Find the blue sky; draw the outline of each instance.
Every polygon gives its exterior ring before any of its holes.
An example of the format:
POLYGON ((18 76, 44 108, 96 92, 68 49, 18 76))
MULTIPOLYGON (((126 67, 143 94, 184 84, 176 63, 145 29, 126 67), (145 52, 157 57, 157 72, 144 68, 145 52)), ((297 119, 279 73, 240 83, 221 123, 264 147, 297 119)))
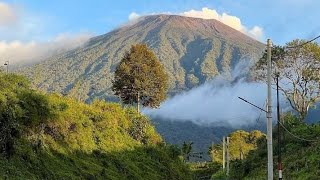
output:
POLYGON ((265 42, 267 38, 271 38, 275 44, 282 44, 296 38, 309 39, 320 34, 320 24, 318 21, 320 14, 319 8, 320 4, 320 0, 271 0, 267 1, 257 0, 172 0, 96 0, 85 1, 75 0, 48 0, 44 1, 40 0, 0 0, 0 56, 3 51, 9 52, 11 48, 23 47, 34 48, 36 43, 43 42, 58 42, 63 43, 63 40, 76 41, 79 36, 85 39, 84 37, 103 34, 128 22, 128 16, 134 12, 140 15, 145 15, 159 13, 164 13, 179 14, 193 10, 201 12, 204 7, 219 14, 221 19, 224 13, 229 17, 233 17, 241 21, 241 29, 248 34, 256 27, 259 31, 259 40, 265 42), (1 10, 7 7, 7 11, 1 10))
POLYGON ((23 10, 23 15, 30 16, 30 18, 35 18, 39 29, 29 37, 18 37, 23 40, 40 39, 44 39, 52 37, 60 33, 68 32, 69 33, 90 32, 96 34, 103 34, 128 21, 128 15, 133 12, 140 14, 145 14, 166 12, 177 13, 188 11, 192 9, 199 10, 204 7, 217 10, 220 14, 224 12, 240 18, 242 23, 249 28, 257 25, 263 28, 265 37, 271 37, 275 43, 281 44, 295 38, 310 38, 320 32, 320 25, 318 21, 320 14, 319 8, 320 2, 316 0, 271 0, 267 1, 253 0, 239 0, 235 1, 227 0, 216 1, 212 0, 161 0, 118 0, 114 1, 104 0, 89 1, 69 0, 40 1, 38 0, 9 0, 2 2, 16 6, 23 10))

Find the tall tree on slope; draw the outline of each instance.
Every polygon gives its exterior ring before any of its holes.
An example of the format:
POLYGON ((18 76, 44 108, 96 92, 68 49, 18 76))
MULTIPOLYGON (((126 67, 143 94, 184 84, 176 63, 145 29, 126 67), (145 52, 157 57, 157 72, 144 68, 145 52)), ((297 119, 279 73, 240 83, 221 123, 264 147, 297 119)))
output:
POLYGON ((139 44, 131 46, 130 52, 128 52, 125 54, 120 63, 116 69, 113 84, 113 90, 121 99, 125 104, 137 104, 137 111, 140 112, 140 104, 149 107, 154 108, 158 107, 163 100, 165 100, 167 92, 168 87, 167 82, 167 76, 162 65, 160 63, 153 52, 144 44, 139 44))

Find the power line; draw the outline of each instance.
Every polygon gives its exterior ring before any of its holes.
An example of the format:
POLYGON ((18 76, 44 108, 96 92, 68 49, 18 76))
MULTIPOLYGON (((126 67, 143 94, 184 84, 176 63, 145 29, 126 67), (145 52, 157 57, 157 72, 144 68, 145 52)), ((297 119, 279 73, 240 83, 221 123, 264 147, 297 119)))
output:
POLYGON ((260 107, 259 107, 252 103, 244 99, 245 98, 238 97, 238 98, 247 103, 261 110, 262 111, 267 112, 267 111, 263 109, 260 107))
POLYGON ((319 38, 320 38, 320 35, 310 40, 298 45, 294 46, 289 46, 285 48, 289 48, 288 49, 301 47, 314 41, 319 38))
POLYGON ((256 121, 257 127, 261 128, 260 127, 261 125, 260 122, 260 118, 262 113, 261 109, 258 117, 256 121))
POLYGON ((316 142, 319 140, 316 140, 306 139, 298 136, 289 131, 279 120, 278 122, 283 128, 284 129, 292 136, 300 140, 312 142, 316 142))
MULTIPOLYGON (((262 114, 262 110, 261 109, 258 117, 256 121, 257 127, 258 129, 262 128, 262 122, 261 124, 260 119, 262 114)), ((265 106, 267 101, 265 101, 263 105, 263 108, 265 106)))
MULTIPOLYGON (((263 126, 262 125, 260 122, 261 115, 262 111, 267 112, 267 111, 256 105, 243 98, 239 97, 238 97, 239 99, 255 107, 260 110, 260 112, 258 118, 256 120, 256 125, 257 129, 259 129, 263 126)), ((267 101, 265 101, 263 105, 264 106, 266 105, 267 101)))
MULTIPOLYGON (((284 129, 292 136, 300 140, 312 142, 316 142, 319 140, 316 140, 306 139, 298 136, 289 131, 284 125, 282 125, 284 124, 279 121, 276 122, 280 122, 279 123, 283 128, 284 129)), ((262 112, 262 111, 263 110, 259 111, 262 112)))
MULTIPOLYGON (((300 140, 313 142, 317 142, 319 140, 313 140, 300 137, 296 135, 291 132, 278 120, 276 121, 279 122, 280 125, 292 136, 300 140)), ((237 97, 240 99, 253 106, 259 109, 261 114, 262 111, 267 112, 267 111, 261 108, 246 100, 240 97, 237 97)), ((259 117, 260 119, 260 114, 259 117)))

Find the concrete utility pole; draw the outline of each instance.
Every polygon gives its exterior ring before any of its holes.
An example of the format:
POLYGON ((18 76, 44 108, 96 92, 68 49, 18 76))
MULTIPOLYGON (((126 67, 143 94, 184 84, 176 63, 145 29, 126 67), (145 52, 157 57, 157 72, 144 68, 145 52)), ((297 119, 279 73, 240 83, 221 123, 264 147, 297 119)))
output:
POLYGON ((227 149, 227 159, 226 157, 227 161, 227 168, 226 175, 229 176, 230 168, 229 170, 230 166, 230 162, 229 164, 230 160, 230 153, 229 149, 230 145, 229 147, 230 143, 230 137, 227 137, 227 147, 226 145, 227 149))
POLYGON ((9 61, 6 61, 4 64, 5 67, 6 65, 6 71, 8 75, 9 72, 9 61))
POLYGON ((267 105, 268 109, 267 110, 267 139, 268 159, 268 180, 273 180, 273 154, 272 135, 272 107, 271 80, 272 69, 271 60, 271 48, 272 44, 271 39, 268 39, 267 42, 267 81, 268 91, 267 96, 268 100, 267 105))
POLYGON ((280 118, 280 110, 279 93, 279 73, 277 73, 276 76, 277 93, 277 118, 278 124, 277 122, 278 128, 278 172, 279 180, 282 180, 282 166, 281 149, 281 135, 280 118))
POLYGON ((223 137, 223 170, 225 170, 225 155, 226 157, 225 148, 226 148, 225 145, 226 147, 225 137, 223 137))

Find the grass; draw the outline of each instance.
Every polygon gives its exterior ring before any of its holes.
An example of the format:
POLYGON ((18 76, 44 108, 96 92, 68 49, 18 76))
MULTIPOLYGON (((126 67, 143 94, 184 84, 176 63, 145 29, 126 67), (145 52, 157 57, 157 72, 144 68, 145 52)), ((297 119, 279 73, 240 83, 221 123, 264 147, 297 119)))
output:
POLYGON ((108 103, 96 100, 91 104, 82 103, 73 99, 55 94, 48 95, 33 90, 26 84, 20 84, 26 80, 17 75, 4 75, 0 73, 0 82, 6 86, 0 86, 0 138, 4 141, 0 141, 0 179, 191 179, 191 173, 179 156, 179 150, 173 146, 166 145, 147 117, 137 114, 135 110, 129 107, 127 108, 115 103, 108 103))

